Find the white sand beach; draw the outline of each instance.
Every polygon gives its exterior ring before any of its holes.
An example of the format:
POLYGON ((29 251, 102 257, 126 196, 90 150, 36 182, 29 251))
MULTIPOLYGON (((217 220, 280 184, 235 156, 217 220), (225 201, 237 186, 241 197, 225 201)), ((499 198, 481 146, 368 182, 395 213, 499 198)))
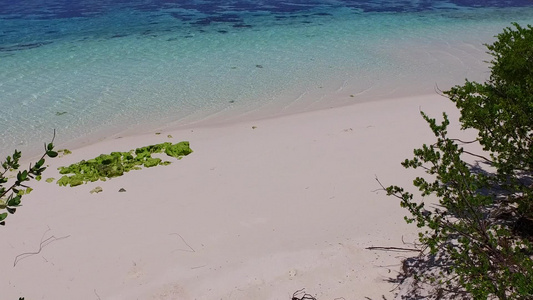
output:
POLYGON ((0 288, 3 299, 158 299, 291 299, 293 293, 301 289, 320 300, 347 299, 393 299, 395 285, 387 280, 396 277, 402 259, 410 254, 365 249, 372 246, 410 247, 401 241, 412 242, 416 239, 417 228, 404 223, 405 212, 395 198, 387 197, 375 180, 376 175, 384 185, 397 184, 410 188, 414 173, 403 168, 399 162, 411 157, 413 148, 433 141, 432 134, 419 113, 420 109, 438 118, 443 110, 457 115, 452 102, 438 94, 418 97, 391 99, 254 121, 153 133, 146 135, 111 139, 77 149, 72 154, 48 160, 50 166, 42 178, 60 178, 56 168, 113 151, 124 151, 156 143, 189 141, 194 153, 169 165, 129 172, 121 177, 71 188, 43 181, 32 182, 33 192, 24 198, 23 207, 7 219, 7 226, 0 230, 1 250, 0 266, 4 275, 0 288), (98 185, 104 191, 95 195, 88 192, 98 185))

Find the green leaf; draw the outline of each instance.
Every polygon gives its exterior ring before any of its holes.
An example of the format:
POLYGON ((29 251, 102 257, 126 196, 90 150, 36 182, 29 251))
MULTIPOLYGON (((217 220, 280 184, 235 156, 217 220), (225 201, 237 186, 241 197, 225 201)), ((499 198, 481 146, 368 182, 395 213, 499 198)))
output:
POLYGON ((8 215, 8 213, 3 213, 1 214, 0 215, 0 221, 2 221, 6 219, 8 215))
POLYGON ((7 207, 6 209, 10 214, 14 214, 16 212, 16 208, 7 207))
POLYGON ((21 196, 29 194, 34 190, 30 187, 27 187, 26 190, 20 190, 18 193, 19 196, 21 196))
POLYGON ((49 143, 47 146, 47 150, 50 151, 54 148, 53 143, 49 143))
POLYGON ((17 175, 17 179, 20 183, 21 182, 28 180, 28 174, 27 170, 22 171, 24 172, 19 172, 17 175))
POLYGON ((48 156, 52 158, 57 157, 58 153, 54 151, 50 151, 52 150, 48 151, 47 150, 47 154, 46 152, 47 156, 48 156))
POLYGON ((7 203, 8 206, 16 206, 20 205, 21 201, 21 196, 19 195, 9 200, 7 203))
POLYGON ((43 166, 45 162, 45 159, 43 158, 39 160, 35 165, 35 166, 37 169, 43 166))

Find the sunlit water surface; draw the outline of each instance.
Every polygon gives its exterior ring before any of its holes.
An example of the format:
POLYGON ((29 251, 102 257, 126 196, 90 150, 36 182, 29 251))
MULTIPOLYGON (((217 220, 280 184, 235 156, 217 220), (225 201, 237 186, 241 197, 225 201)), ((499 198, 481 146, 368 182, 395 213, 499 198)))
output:
POLYGON ((151 0, 115 1, 95 0, 73 5, 69 0, 43 1, 32 0, 12 1, 0 0, 0 158, 17 148, 34 155, 39 153, 42 143, 49 140, 56 128, 58 144, 74 147, 104 138, 164 128, 256 118, 402 96, 427 94, 459 84, 466 78, 483 82, 488 76, 484 43, 492 42, 495 35, 514 21, 524 25, 533 20, 533 3, 529 1, 376 1, 323 0, 253 1, 235 0, 205 1, 151 0))

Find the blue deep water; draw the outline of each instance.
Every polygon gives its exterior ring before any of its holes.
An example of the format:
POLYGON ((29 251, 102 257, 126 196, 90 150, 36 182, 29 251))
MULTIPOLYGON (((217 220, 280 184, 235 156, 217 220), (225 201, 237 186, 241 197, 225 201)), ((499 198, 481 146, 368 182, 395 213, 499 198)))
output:
POLYGON ((209 0, 91 0, 83 1, 61 0, 0 0, 0 158, 17 148, 37 155, 42 144, 51 138, 53 130, 57 129, 57 141, 60 145, 73 146, 120 134, 147 131, 168 126, 184 126, 204 122, 218 122, 296 112, 402 95, 426 94, 461 83, 463 79, 484 80, 488 73, 484 43, 490 43, 501 30, 515 22, 525 25, 533 22, 533 2, 529 0, 487 1, 463 0, 287 0, 283 1, 209 0))

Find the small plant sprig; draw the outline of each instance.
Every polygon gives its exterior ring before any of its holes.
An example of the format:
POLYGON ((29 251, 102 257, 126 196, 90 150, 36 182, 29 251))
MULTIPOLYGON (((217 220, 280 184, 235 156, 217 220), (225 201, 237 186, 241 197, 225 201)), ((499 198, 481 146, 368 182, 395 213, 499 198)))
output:
POLYGON ((5 225, 5 220, 9 214, 14 214, 19 206, 21 205, 23 195, 28 194, 32 189, 26 184, 31 180, 40 178, 41 174, 45 171, 45 157, 55 158, 58 154, 54 149, 53 142, 55 138, 55 131, 51 142, 47 144, 45 142, 45 152, 37 162, 32 167, 31 163, 28 168, 19 172, 20 166, 21 151, 15 150, 12 156, 7 156, 6 160, 0 164, 4 170, 0 172, 0 225, 5 225), (17 172, 16 179, 10 186, 6 186, 9 180, 7 175, 9 171, 13 172, 17 172))

